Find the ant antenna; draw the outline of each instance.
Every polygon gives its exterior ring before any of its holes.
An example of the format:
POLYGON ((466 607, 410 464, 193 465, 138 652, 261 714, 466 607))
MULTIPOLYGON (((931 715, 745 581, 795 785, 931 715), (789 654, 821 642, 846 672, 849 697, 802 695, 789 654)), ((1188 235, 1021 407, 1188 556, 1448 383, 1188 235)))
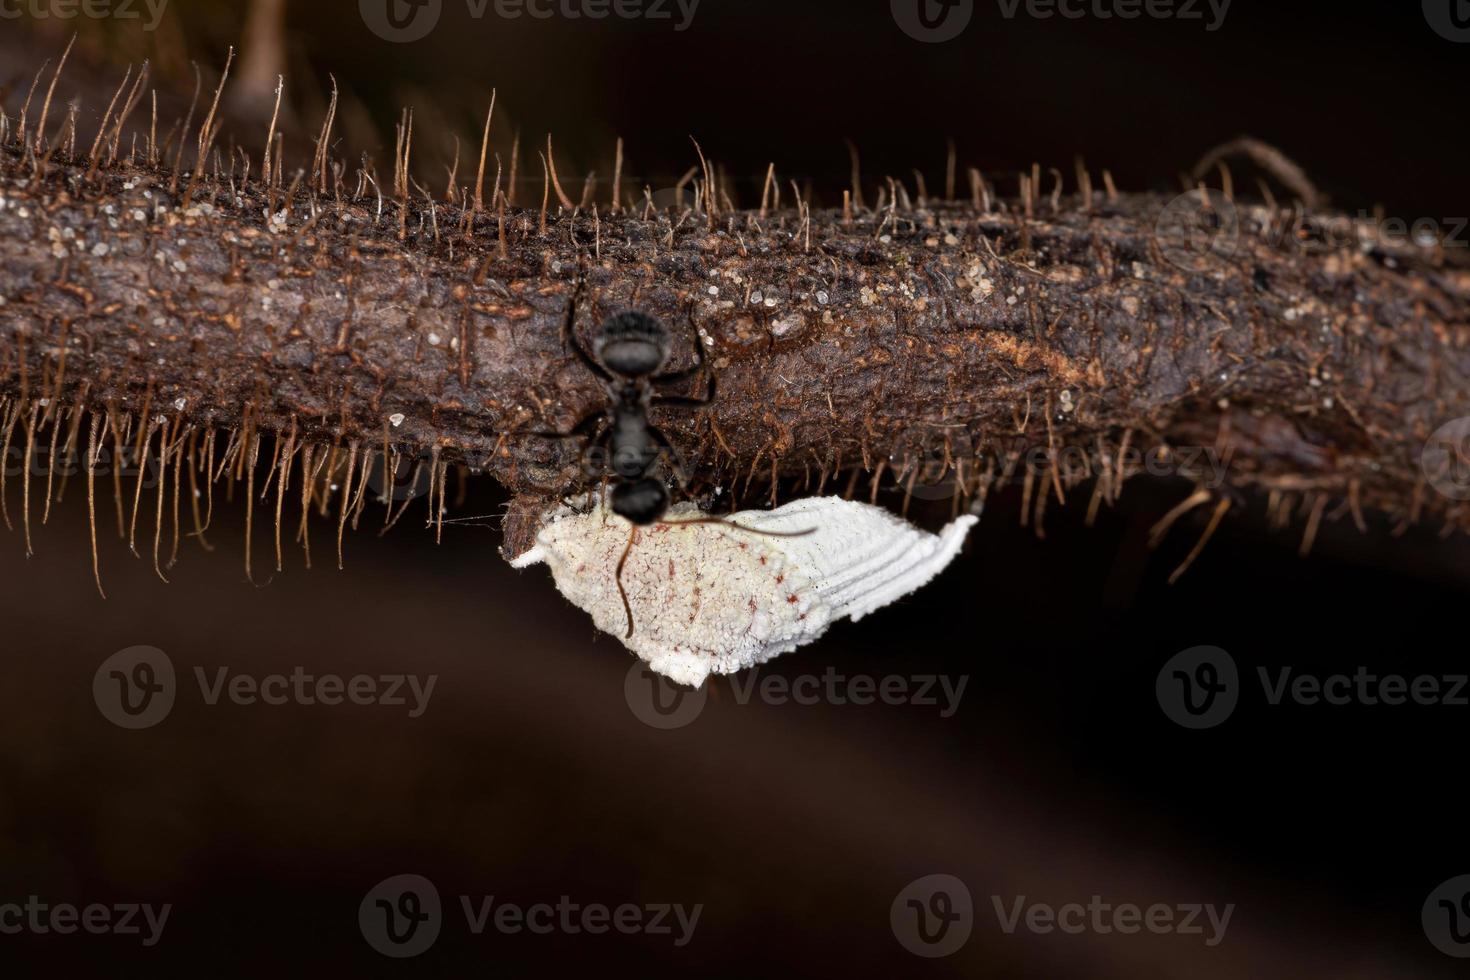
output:
POLYGON ((622 581, 622 573, 632 548, 637 539, 638 528, 636 525, 631 528, 629 538, 620 558, 616 568, 615 578, 627 621, 627 628, 624 639, 631 639, 634 632, 634 621, 630 603, 627 593, 622 581))
POLYGON ((721 517, 703 517, 684 520, 660 521, 661 524, 676 525, 695 524, 718 525, 752 534, 772 537, 791 538, 806 536, 816 532, 816 527, 793 532, 782 532, 748 527, 721 517))

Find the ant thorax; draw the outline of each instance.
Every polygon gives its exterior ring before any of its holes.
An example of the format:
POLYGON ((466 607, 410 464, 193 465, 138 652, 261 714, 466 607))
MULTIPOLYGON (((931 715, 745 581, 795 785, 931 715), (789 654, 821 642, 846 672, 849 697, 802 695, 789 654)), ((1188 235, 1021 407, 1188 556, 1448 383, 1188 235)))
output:
POLYGON ((654 670, 679 683, 698 686, 712 673, 734 673, 816 640, 835 620, 860 618, 924 586, 953 560, 978 517, 962 516, 937 534, 926 532, 880 508, 835 497, 805 498, 771 511, 743 511, 713 522, 692 503, 674 504, 659 522, 635 530, 593 494, 547 513, 533 548, 510 562, 516 568, 546 562, 562 595, 589 613, 597 627, 619 638, 654 670))

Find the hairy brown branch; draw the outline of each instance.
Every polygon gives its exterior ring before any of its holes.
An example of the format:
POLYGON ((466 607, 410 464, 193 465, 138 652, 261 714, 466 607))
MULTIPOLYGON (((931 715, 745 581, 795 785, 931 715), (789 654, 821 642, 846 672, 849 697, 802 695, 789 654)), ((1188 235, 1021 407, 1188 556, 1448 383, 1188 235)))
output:
MULTIPOLYGON (((1096 475, 1104 497, 1116 493, 1125 448, 1206 447, 1228 462, 1225 483, 1394 515, 1470 527, 1467 508, 1428 487, 1419 460, 1426 438, 1445 421, 1470 414, 1470 270, 1457 250, 1374 241, 1365 222, 1338 223, 1331 242, 1312 245, 1326 225, 1271 208, 1238 204, 1239 240, 1218 255, 1156 231, 1167 197, 1091 195, 917 207, 892 194, 874 210, 721 213, 718 218, 644 207, 562 208, 541 225, 536 210, 466 211, 433 201, 415 182, 336 167, 325 195, 313 173, 270 184, 216 152, 186 206, 169 173, 121 162, 88 179, 86 160, 41 159, 11 144, 0 158, 0 392, 16 407, 40 398, 175 424, 291 438, 291 445, 353 446, 485 468, 513 491, 545 500, 582 481, 574 450, 526 433, 568 425, 601 402, 599 386, 564 350, 557 332, 576 276, 586 274, 590 301, 579 329, 618 308, 639 307, 663 318, 682 341, 680 360, 701 336, 721 383, 717 406, 699 416, 660 419, 704 486, 800 477, 811 487, 859 467, 905 478, 919 459, 954 464, 968 493, 996 477, 1035 478, 1041 498, 1096 475)), ((1204 481, 1205 468, 1176 451, 1178 473, 1204 481)))

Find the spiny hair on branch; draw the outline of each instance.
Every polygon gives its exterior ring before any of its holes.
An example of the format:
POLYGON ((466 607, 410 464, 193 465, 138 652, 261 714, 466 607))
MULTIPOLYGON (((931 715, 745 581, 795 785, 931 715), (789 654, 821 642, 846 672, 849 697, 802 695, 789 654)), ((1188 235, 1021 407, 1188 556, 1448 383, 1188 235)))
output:
MULTIPOLYGON (((809 251, 817 190, 812 181, 780 177, 773 161, 759 180, 759 204, 741 204, 736 179, 691 136, 694 163, 670 188, 637 182, 626 173, 624 142, 616 140, 612 177, 605 181, 589 171, 576 195, 568 192, 559 171, 551 133, 536 154, 540 175, 523 173, 521 136, 515 132, 505 157, 491 141, 498 93, 491 92, 477 154, 471 158, 473 182, 460 180, 459 139, 441 191, 414 175, 415 111, 406 107, 395 125, 391 174, 382 172, 369 154, 354 162, 333 153, 341 94, 334 76, 320 127, 311 138, 310 158, 288 166, 287 135, 280 121, 287 80, 279 78, 270 122, 258 144, 233 136, 221 143, 227 122, 220 108, 235 56, 231 47, 212 94, 204 89, 198 74, 187 112, 181 118, 162 120, 148 62, 126 68, 88 143, 80 130, 81 102, 72 99, 58 121, 57 94, 71 50, 70 44, 47 75, 48 61, 33 76, 15 117, 0 109, 0 145, 11 151, 0 158, 6 176, 43 178, 55 163, 84 164, 70 179, 78 185, 113 175, 146 174, 165 177, 167 191, 185 211, 202 195, 213 203, 263 196, 267 223, 278 232, 301 220, 309 230, 333 206, 340 217, 348 205, 370 204, 375 226, 450 247, 492 244, 505 259, 508 234, 547 236, 554 220, 571 215, 566 234, 576 239, 579 215, 591 215, 596 249, 596 214, 625 213, 671 225, 669 238, 682 228, 750 227, 771 220, 809 251), (539 201, 520 208, 519 191, 538 185, 539 201)), ((844 229, 867 226, 876 238, 899 231, 899 223, 921 211, 951 208, 981 215, 1017 212, 1028 218, 1061 208, 1064 194, 1085 210, 1120 199, 1111 172, 1103 168, 1099 182, 1080 157, 1074 163, 1075 190, 1068 191, 1064 170, 1035 163, 1009 178, 961 164, 953 138, 945 142, 943 195, 932 195, 923 170, 912 168, 912 192, 906 176, 884 175, 870 206, 857 146, 849 140, 851 182, 840 194, 844 229), (997 182, 1014 179, 1015 194, 1003 197, 997 182)), ((1180 179, 1182 190, 1204 189, 1203 179, 1218 171, 1227 198, 1234 198, 1234 183, 1225 160, 1234 155, 1249 158, 1310 209, 1323 200, 1306 175, 1280 152, 1256 140, 1242 138, 1216 148, 1180 179)), ((1259 185, 1274 207, 1269 186, 1259 185)))
MULTIPOLYGON (((394 529, 417 501, 424 525, 441 541, 445 523, 478 523, 479 517, 458 522, 445 516, 464 504, 476 468, 431 454, 419 459, 388 444, 332 443, 305 439, 294 425, 285 434, 264 432, 250 424, 235 429, 196 425, 183 419, 184 405, 143 406, 138 412, 88 409, 82 396, 70 405, 41 395, 0 400, 0 523, 21 534, 28 557, 34 553, 36 536, 74 484, 85 498, 94 577, 100 595, 105 593, 97 540, 110 529, 164 581, 179 561, 182 539, 192 539, 205 551, 215 550, 209 539, 217 504, 244 507, 244 569, 247 580, 257 580, 258 522, 265 521, 267 566, 281 574, 288 549, 299 549, 305 569, 313 566, 312 522, 325 522, 328 547, 342 570, 346 531, 394 529)), ((993 490, 1020 482, 1019 521, 1043 538, 1049 503, 1067 504, 1069 490, 1090 483, 1085 522, 1091 526, 1103 506, 1116 506, 1128 481, 1153 473, 1153 461, 1130 449, 1131 432, 1122 442, 1047 454, 1018 440, 962 450, 948 439, 906 448, 843 468, 843 461, 812 458, 799 478, 783 479, 774 465, 758 485, 759 461, 742 474, 715 467, 717 491, 698 487, 697 499, 778 506, 782 499, 826 495, 831 487, 847 500, 883 501, 907 518, 912 500, 948 502, 949 521, 965 512, 980 513, 993 490)), ((1176 474, 1202 487, 1162 518, 1149 536, 1155 547, 1181 518, 1204 503, 1214 505, 1200 541, 1171 577, 1174 581, 1193 563, 1231 505, 1231 496, 1206 489, 1220 460, 1179 460, 1176 474)), ((1310 550, 1328 499, 1327 494, 1273 492, 1267 509, 1271 525, 1284 529, 1296 513, 1309 519, 1302 552, 1310 550)))
POLYGON ((436 457, 410 460, 391 447, 313 442, 299 437, 295 428, 283 434, 265 434, 252 425, 229 429, 194 425, 183 418, 184 405, 144 406, 140 412, 88 410, 82 398, 69 405, 44 397, 0 399, 0 521, 22 533, 27 554, 33 554, 36 530, 47 523, 74 480, 85 494, 96 586, 105 595, 97 546, 99 532, 115 520, 116 532, 135 556, 151 558, 153 569, 163 580, 179 560, 181 538, 193 538, 207 551, 216 502, 242 504, 245 511, 245 574, 255 581, 254 538, 260 509, 269 522, 275 572, 283 571, 287 546, 300 547, 306 568, 312 567, 311 518, 335 522, 335 559, 342 568, 344 532, 362 527, 370 503, 381 509, 381 534, 397 524, 417 499, 429 503, 426 525, 441 535, 452 475, 459 480, 457 495, 463 495, 468 468, 436 457))

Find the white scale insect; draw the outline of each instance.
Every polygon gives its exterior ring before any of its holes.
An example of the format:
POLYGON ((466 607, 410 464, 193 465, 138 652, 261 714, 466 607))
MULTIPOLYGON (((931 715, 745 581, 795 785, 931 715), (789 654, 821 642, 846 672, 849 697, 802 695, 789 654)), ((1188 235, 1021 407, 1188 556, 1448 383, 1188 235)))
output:
POLYGON ((615 576, 617 566, 629 544, 629 524, 589 496, 547 513, 534 547, 510 562, 516 569, 546 562, 562 595, 590 614, 598 628, 619 638, 655 671, 682 685, 700 686, 710 673, 730 673, 759 664, 818 639, 834 621, 847 617, 856 620, 915 591, 940 573, 958 553, 977 517, 961 516, 937 534, 926 532, 880 508, 835 497, 805 498, 770 511, 741 511, 723 520, 753 530, 803 536, 783 537, 749 533, 718 523, 689 523, 704 516, 691 502, 669 508, 666 521, 637 530, 621 577, 633 618, 632 635, 626 638, 628 620, 615 576))

